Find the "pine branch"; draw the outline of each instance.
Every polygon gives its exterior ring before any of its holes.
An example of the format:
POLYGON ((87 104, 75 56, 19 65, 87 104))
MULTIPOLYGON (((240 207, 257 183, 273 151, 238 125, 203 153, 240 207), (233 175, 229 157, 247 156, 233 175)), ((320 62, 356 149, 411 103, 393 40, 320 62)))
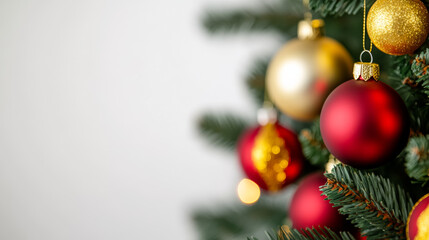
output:
POLYGON ((206 137, 209 141, 216 145, 229 149, 233 149, 236 145, 241 135, 248 125, 247 121, 235 115, 226 113, 222 114, 216 114, 208 113, 203 115, 199 121, 198 127, 202 135, 206 137))
POLYGON ((428 99, 429 97, 429 48, 426 48, 426 49, 416 56, 413 62, 412 61, 411 69, 413 73, 416 77, 416 84, 420 84, 423 89, 423 91, 427 96, 428 99))
POLYGON ((357 227, 361 229, 361 233, 369 239, 405 239, 405 230, 408 214, 413 205, 411 199, 399 185, 392 184, 389 180, 373 174, 354 169, 350 167, 339 164, 332 171, 332 173, 326 174, 328 179, 326 184, 320 188, 334 206, 338 207, 341 214, 347 215, 349 220, 357 227))
POLYGON ((256 61, 253 65, 249 75, 248 76, 246 82, 246 84, 250 92, 253 96, 258 106, 261 106, 264 101, 265 95, 265 77, 267 69, 269 63, 269 59, 267 58, 265 59, 260 59, 256 61))
POLYGON ((287 35, 293 32, 296 27, 297 22, 301 20, 303 16, 303 12, 302 3, 298 1, 288 0, 283 0, 274 3, 272 6, 268 5, 259 6, 258 10, 232 10, 226 11, 222 10, 214 11, 213 10, 206 12, 202 20, 203 25, 208 31, 213 33, 222 32, 237 32, 241 31, 246 32, 257 31, 274 30, 287 35))
MULTIPOLYGON (((352 15, 356 14, 360 11, 359 10, 363 8, 363 0, 311 0, 310 3, 310 9, 322 15, 323 16, 332 15, 337 16, 341 16, 345 14, 352 14, 352 15)), ((367 0, 368 8, 375 1, 373 0, 369 0, 368 2, 367 0)))
POLYGON ((277 235, 267 232, 265 232, 266 235, 268 240, 276 240, 279 238, 275 236, 277 235))
MULTIPOLYGON (((288 226, 281 228, 276 235, 268 232, 266 232, 267 240, 355 240, 354 236, 348 232, 341 232, 338 234, 326 227, 322 228, 323 227, 314 228, 310 229, 310 228, 300 230, 299 232, 296 228, 291 230, 288 226)), ((253 236, 246 239, 250 240, 259 240, 253 236)))
MULTIPOLYGON (((202 209, 196 209, 192 214, 192 220, 197 230, 199 231, 201 240, 225 240, 223 239, 233 240, 244 239, 248 236, 254 235, 260 238, 264 236, 264 229, 270 229, 277 228, 282 225, 282 223, 286 217, 286 213, 283 201, 275 202, 263 197, 255 204, 251 206, 245 206, 240 203, 236 205, 226 206, 220 206, 212 210, 202 209)), ((257 239, 253 237, 252 239, 257 239)))
POLYGON ((413 132, 425 134, 429 133, 429 114, 429 107, 428 86, 429 82, 427 72, 425 73, 425 62, 428 62, 429 58, 429 50, 426 49, 416 56, 405 55, 403 56, 395 57, 393 65, 395 66, 389 77, 389 84, 396 89, 403 99, 409 111, 411 120, 411 127, 413 132))
POLYGON ((321 135, 320 130, 319 122, 317 121, 312 125, 310 129, 306 129, 302 130, 299 136, 299 139, 302 145, 302 149, 305 156, 310 162, 311 164, 316 166, 323 167, 327 163, 329 159, 330 153, 327 149, 324 143, 321 135))
POLYGON ((279 33, 287 34, 291 33, 297 23, 302 17, 298 15, 296 16, 290 15, 283 13, 263 13, 248 11, 233 11, 228 13, 210 12, 207 13, 203 20, 204 27, 210 32, 214 33, 219 32, 238 32, 240 31, 245 32, 256 31, 275 30, 281 32, 279 33))
POLYGON ((406 162, 405 164, 406 170, 409 176, 425 184, 429 183, 429 135, 424 136, 419 136, 411 138, 407 147, 405 151, 406 153, 406 162))
POLYGON ((324 227, 326 228, 311 228, 313 229, 308 228, 304 230, 299 231, 295 229, 291 230, 287 230, 283 229, 282 233, 279 237, 279 239, 284 240, 354 240, 355 238, 348 232, 341 232, 338 234, 329 229, 330 228, 324 227))

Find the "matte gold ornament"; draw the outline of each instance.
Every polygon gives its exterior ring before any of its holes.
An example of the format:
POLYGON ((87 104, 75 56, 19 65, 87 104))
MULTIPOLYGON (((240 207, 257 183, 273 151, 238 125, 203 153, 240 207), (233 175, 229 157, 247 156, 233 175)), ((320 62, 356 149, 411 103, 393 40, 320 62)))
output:
POLYGON ((411 54, 425 42, 429 33, 429 14, 427 9, 423 3, 419 0, 377 0, 370 9, 368 14, 367 23, 368 35, 376 47, 385 53, 392 55, 398 55, 411 54))
POLYGON ((319 116, 324 101, 331 91, 338 85, 352 77, 351 73, 353 64, 351 56, 343 46, 336 41, 323 35, 323 28, 324 24, 323 20, 304 20, 299 23, 298 30, 298 39, 291 40, 285 45, 281 49, 272 60, 267 71, 266 87, 270 98, 277 107, 285 114, 291 117, 299 120, 308 121, 313 120, 319 116))

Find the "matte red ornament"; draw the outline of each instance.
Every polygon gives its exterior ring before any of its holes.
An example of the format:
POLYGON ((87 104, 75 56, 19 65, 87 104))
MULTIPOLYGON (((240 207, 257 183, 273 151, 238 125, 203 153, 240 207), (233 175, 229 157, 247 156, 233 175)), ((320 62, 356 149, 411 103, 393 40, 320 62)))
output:
POLYGON ((420 199, 414 206, 408 217, 406 232, 408 240, 429 239, 429 193, 420 199))
POLYGON ((289 213, 294 228, 298 229, 322 226, 326 226, 334 230, 345 230, 347 223, 344 216, 340 215, 338 211, 328 200, 324 200, 326 196, 321 196, 322 192, 318 188, 326 183, 326 177, 320 172, 316 172, 305 177, 299 185, 291 201, 289 213))
POLYGON ((407 143, 410 129, 409 116, 407 109, 403 101, 396 91, 386 84, 371 78, 366 82, 361 78, 357 80, 350 80, 342 84, 332 91, 325 102, 322 109, 320 120, 320 128, 323 140, 326 146, 331 153, 343 163, 359 168, 372 168, 377 167, 396 157, 407 143))
POLYGON ((367 237, 366 236, 362 236, 360 230, 358 228, 352 227, 352 229, 350 230, 348 230, 354 237, 356 240, 367 240, 367 237))
POLYGON ((279 190, 296 180, 302 170, 304 156, 303 156, 300 143, 296 135, 291 131, 283 127, 277 123, 274 124, 270 123, 263 126, 259 126, 248 130, 242 135, 238 145, 238 152, 242 167, 248 178, 255 182, 261 188, 265 190, 274 192, 279 190))

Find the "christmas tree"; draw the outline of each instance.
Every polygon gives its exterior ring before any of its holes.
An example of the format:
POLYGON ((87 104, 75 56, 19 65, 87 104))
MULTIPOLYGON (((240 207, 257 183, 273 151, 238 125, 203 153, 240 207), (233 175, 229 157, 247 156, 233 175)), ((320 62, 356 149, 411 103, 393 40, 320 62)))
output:
POLYGON ((231 113, 209 113, 202 116, 198 126, 203 136, 216 146, 239 152, 245 173, 263 189, 260 199, 251 205, 233 205, 195 209, 192 216, 201 239, 410 239, 429 239, 429 203, 425 194, 429 193, 429 82, 429 1, 411 0, 329 0, 300 1, 296 0, 278 0, 254 9, 241 9, 206 12, 202 24, 211 33, 243 33, 260 32, 284 39, 285 47, 275 56, 264 56, 256 60, 249 70, 245 83, 259 108, 272 99, 276 112, 269 107, 262 111, 260 124, 249 122, 248 118, 231 113), (307 211, 319 196, 330 204, 313 226, 309 219, 313 213, 307 211), (281 84, 286 83, 285 89, 293 89, 295 82, 301 83, 304 79, 313 79, 305 84, 314 87, 303 92, 282 92, 281 84), (356 61, 353 81, 346 54, 341 53, 340 42, 356 61), (261 146, 258 153, 265 162, 263 166, 247 166, 248 162, 255 164, 256 146, 261 146), (286 131, 295 132, 298 136, 300 147, 296 151, 293 138, 286 131), (371 63, 358 60, 362 53, 371 53, 371 63), (302 71, 299 65, 286 66, 284 62, 308 62, 302 71), (242 153, 250 148, 249 162, 242 153), (310 10, 313 18, 323 18, 324 21, 310 21, 310 10), (315 188, 317 196, 309 195, 309 188, 315 188), (327 62, 332 63, 326 71, 320 70, 327 62), (324 76, 323 80, 314 80, 317 74, 324 76), (292 154, 302 150, 303 158, 292 154), (306 27, 311 26, 311 35, 305 32, 306 27), (297 176, 290 168, 294 162, 297 176), (309 187, 322 178, 323 183, 309 187), (325 178, 317 175, 319 171, 324 171, 325 178), (329 38, 317 35, 323 33, 323 28, 329 38), (263 152, 265 146, 270 153, 263 152), (270 171, 270 163, 275 165, 270 171), (296 39, 298 30, 301 35, 296 39), (320 98, 315 97, 321 91, 320 98))

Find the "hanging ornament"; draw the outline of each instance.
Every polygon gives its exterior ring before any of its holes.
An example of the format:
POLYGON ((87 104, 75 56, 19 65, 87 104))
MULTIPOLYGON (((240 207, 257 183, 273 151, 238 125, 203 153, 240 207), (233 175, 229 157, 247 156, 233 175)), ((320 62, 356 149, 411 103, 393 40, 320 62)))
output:
POLYGON ((289 211, 289 215, 294 228, 299 229, 316 227, 321 226, 321 227, 325 226, 335 230, 345 230, 347 223, 345 219, 331 203, 322 196, 319 187, 326 183, 326 177, 320 172, 316 172, 305 177, 298 186, 297 189, 292 198, 289 211))
POLYGON ((323 30, 324 24, 323 20, 312 20, 307 19, 299 23, 298 28, 298 38, 290 41, 276 54, 270 63, 267 71, 266 86, 270 98, 276 106, 285 114, 298 120, 308 121, 313 120, 318 117, 324 101, 330 92, 337 86, 351 77, 352 63, 352 58, 344 47, 336 41, 330 38, 324 37, 323 30))
POLYGON ((280 190, 290 183, 294 182, 301 172, 304 159, 299 141, 293 132, 283 127, 276 122, 275 109, 262 109, 258 114, 260 125, 251 129, 246 131, 241 138, 238 147, 238 152, 242 167, 248 178, 256 183, 262 189, 273 192, 280 190))
POLYGON ((394 160, 397 154, 399 154, 407 142, 410 128, 409 117, 406 106, 396 91, 389 86, 379 81, 379 64, 358 62, 354 68, 354 76, 355 80, 350 80, 337 87, 328 97, 323 106, 320 119, 320 128, 323 140, 329 151, 339 160, 343 163, 360 168, 371 168, 379 166, 390 160, 394 160))
POLYGON ((425 240, 429 239, 429 193, 420 199, 414 206, 411 211, 408 218, 406 232, 407 236, 407 240, 425 240))
POLYGON ((424 43, 428 36, 429 32, 429 13, 422 1, 418 0, 377 0, 369 10, 367 22, 368 34, 370 38, 376 47, 385 53, 392 55, 398 55, 411 54, 424 43))
MULTIPOLYGON (((369 50, 365 50, 365 23, 363 29, 363 50, 360 56, 361 62, 355 63, 353 72, 354 80, 350 80, 337 87, 326 100, 321 111, 320 122, 321 135, 328 150, 341 162, 359 168, 372 168, 377 167, 396 157, 407 143, 410 129, 409 117, 407 109, 403 101, 396 91, 386 84, 379 81, 380 72, 379 65, 374 63, 371 52, 372 44, 369 50), (362 62, 362 56, 366 52, 372 57, 370 62, 362 62)), ((366 1, 364 0, 364 19, 365 21, 366 1)))

